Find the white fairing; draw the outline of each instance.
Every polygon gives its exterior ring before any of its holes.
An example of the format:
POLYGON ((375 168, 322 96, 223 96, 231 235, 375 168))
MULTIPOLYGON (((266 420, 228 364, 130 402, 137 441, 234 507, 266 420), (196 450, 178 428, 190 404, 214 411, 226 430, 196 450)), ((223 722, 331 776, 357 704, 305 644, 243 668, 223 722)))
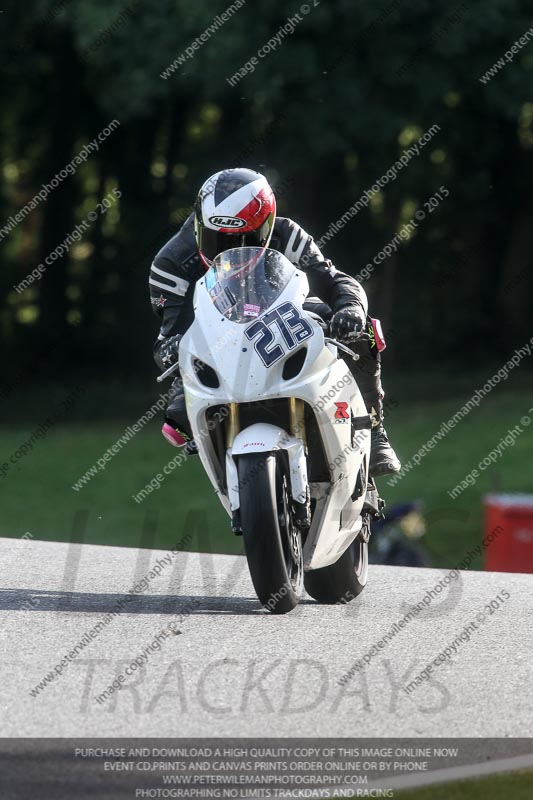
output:
POLYGON ((280 450, 285 450, 288 456, 292 493, 293 499, 300 503, 305 503, 308 492, 307 465, 305 449, 302 439, 291 436, 281 428, 267 423, 257 423, 249 426, 237 435, 232 446, 228 451, 226 457, 227 475, 233 479, 228 482, 228 492, 231 510, 239 508, 240 500, 239 501, 238 480, 234 456, 251 452, 270 452, 280 450))
POLYGON ((208 293, 205 278, 198 282, 195 293, 195 320, 182 339, 180 346, 180 364, 185 390, 188 414, 203 465, 228 514, 239 508, 239 493, 235 457, 242 453, 287 450, 293 499, 304 503, 308 492, 317 500, 312 523, 304 548, 305 569, 314 569, 334 563, 347 548, 360 530, 364 491, 355 501, 350 500, 362 465, 364 473, 362 485, 366 487, 370 441, 369 418, 358 388, 346 363, 337 357, 335 347, 325 344, 321 326, 301 308, 308 293, 308 281, 304 274, 296 269, 283 291, 270 307, 243 323, 233 322, 219 314, 208 293), (258 422, 240 431, 226 452, 225 475, 216 456, 206 421, 206 411, 211 406, 291 397, 299 398, 309 405, 315 414, 330 475, 330 481, 308 485, 306 447, 302 439, 275 425, 258 422), (267 326, 273 336, 265 348, 267 356, 279 347, 285 355, 267 367, 257 348, 261 334, 249 338, 250 327, 281 308, 280 314, 288 316, 300 342, 290 349, 283 337, 283 329, 275 324, 267 326), (284 363, 302 347, 307 348, 305 362, 297 376, 286 381, 282 376, 284 363), (194 359, 199 359, 214 369, 221 385, 217 388, 209 388, 202 384, 195 369, 194 359), (362 429, 352 431, 351 419, 344 419, 337 404, 347 403, 362 429), (304 321, 299 329, 298 314, 304 321))

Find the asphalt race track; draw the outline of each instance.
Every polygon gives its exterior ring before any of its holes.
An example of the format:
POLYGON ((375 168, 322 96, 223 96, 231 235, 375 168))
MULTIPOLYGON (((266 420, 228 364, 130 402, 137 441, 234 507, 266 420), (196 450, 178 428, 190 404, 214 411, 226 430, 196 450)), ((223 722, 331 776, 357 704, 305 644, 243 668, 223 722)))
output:
POLYGON ((453 580, 445 570, 372 567, 364 594, 348 606, 319 606, 307 598, 291 615, 272 617, 263 613, 255 598, 244 557, 184 553, 0 539, 1 586, 0 609, 2 737, 205 737, 227 736, 528 737, 532 730, 533 575, 465 572, 453 580), (455 641, 456 649, 411 691, 403 688, 455 641), (115 680, 122 688, 96 700, 115 680), (478 623, 469 637, 460 634, 472 620, 478 623), (420 609, 399 627, 406 614, 422 602, 420 609), (144 592, 132 595, 127 591, 144 582, 144 592), (73 649, 81 640, 88 643, 77 655, 73 649), (47 674, 56 676, 36 689, 47 674), (367 665, 353 666, 366 655, 367 665), (351 668, 352 678, 339 682, 351 668))

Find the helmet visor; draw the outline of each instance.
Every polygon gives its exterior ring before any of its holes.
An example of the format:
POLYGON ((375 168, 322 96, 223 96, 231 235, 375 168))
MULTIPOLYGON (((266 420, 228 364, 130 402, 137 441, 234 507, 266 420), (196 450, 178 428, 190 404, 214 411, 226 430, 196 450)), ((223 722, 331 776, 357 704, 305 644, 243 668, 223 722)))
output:
POLYGON ((197 240, 198 250, 207 261, 212 262, 216 256, 225 251, 230 249, 244 247, 265 247, 269 241, 275 216, 274 214, 270 214, 263 224, 257 230, 244 233, 224 233, 207 227, 198 221, 197 226, 197 240))

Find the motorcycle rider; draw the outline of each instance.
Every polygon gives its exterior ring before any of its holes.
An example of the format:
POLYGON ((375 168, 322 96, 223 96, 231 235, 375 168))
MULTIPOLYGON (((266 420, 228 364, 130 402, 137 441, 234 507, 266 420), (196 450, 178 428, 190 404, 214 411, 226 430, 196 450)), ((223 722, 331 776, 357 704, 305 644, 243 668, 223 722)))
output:
MULTIPOLYGON (((179 341, 194 319, 193 298, 195 283, 212 266, 214 258, 223 251, 240 246, 268 247, 280 252, 307 275, 311 295, 303 307, 319 314, 330 327, 331 336, 343 342, 350 333, 363 330, 370 334, 370 340, 348 344, 359 356, 359 362, 347 357, 347 362, 356 379, 372 421, 369 475, 375 477, 399 472, 401 465, 388 440, 383 423, 383 398, 380 351, 384 346, 380 330, 368 316, 368 303, 365 291, 358 281, 337 269, 323 255, 311 236, 292 220, 276 216, 276 203, 273 191, 263 175, 247 168, 234 168, 217 172, 204 183, 198 195, 194 209, 181 228, 158 252, 151 267, 149 281, 152 306, 161 323, 159 335, 154 347, 154 358, 160 368, 165 371, 179 360, 179 341)), ((186 445, 190 453, 196 452, 186 411, 182 380, 178 376, 172 384, 171 399, 166 412, 162 433, 175 446, 186 445)))

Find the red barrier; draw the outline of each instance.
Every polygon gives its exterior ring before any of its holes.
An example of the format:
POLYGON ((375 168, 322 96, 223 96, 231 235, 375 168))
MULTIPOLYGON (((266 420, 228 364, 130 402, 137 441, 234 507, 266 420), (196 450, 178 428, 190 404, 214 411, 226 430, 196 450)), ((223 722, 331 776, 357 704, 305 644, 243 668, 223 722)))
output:
POLYGON ((485 497, 485 537, 489 537, 485 551, 484 570, 507 572, 533 573, 533 495, 521 494, 492 494, 485 497))

